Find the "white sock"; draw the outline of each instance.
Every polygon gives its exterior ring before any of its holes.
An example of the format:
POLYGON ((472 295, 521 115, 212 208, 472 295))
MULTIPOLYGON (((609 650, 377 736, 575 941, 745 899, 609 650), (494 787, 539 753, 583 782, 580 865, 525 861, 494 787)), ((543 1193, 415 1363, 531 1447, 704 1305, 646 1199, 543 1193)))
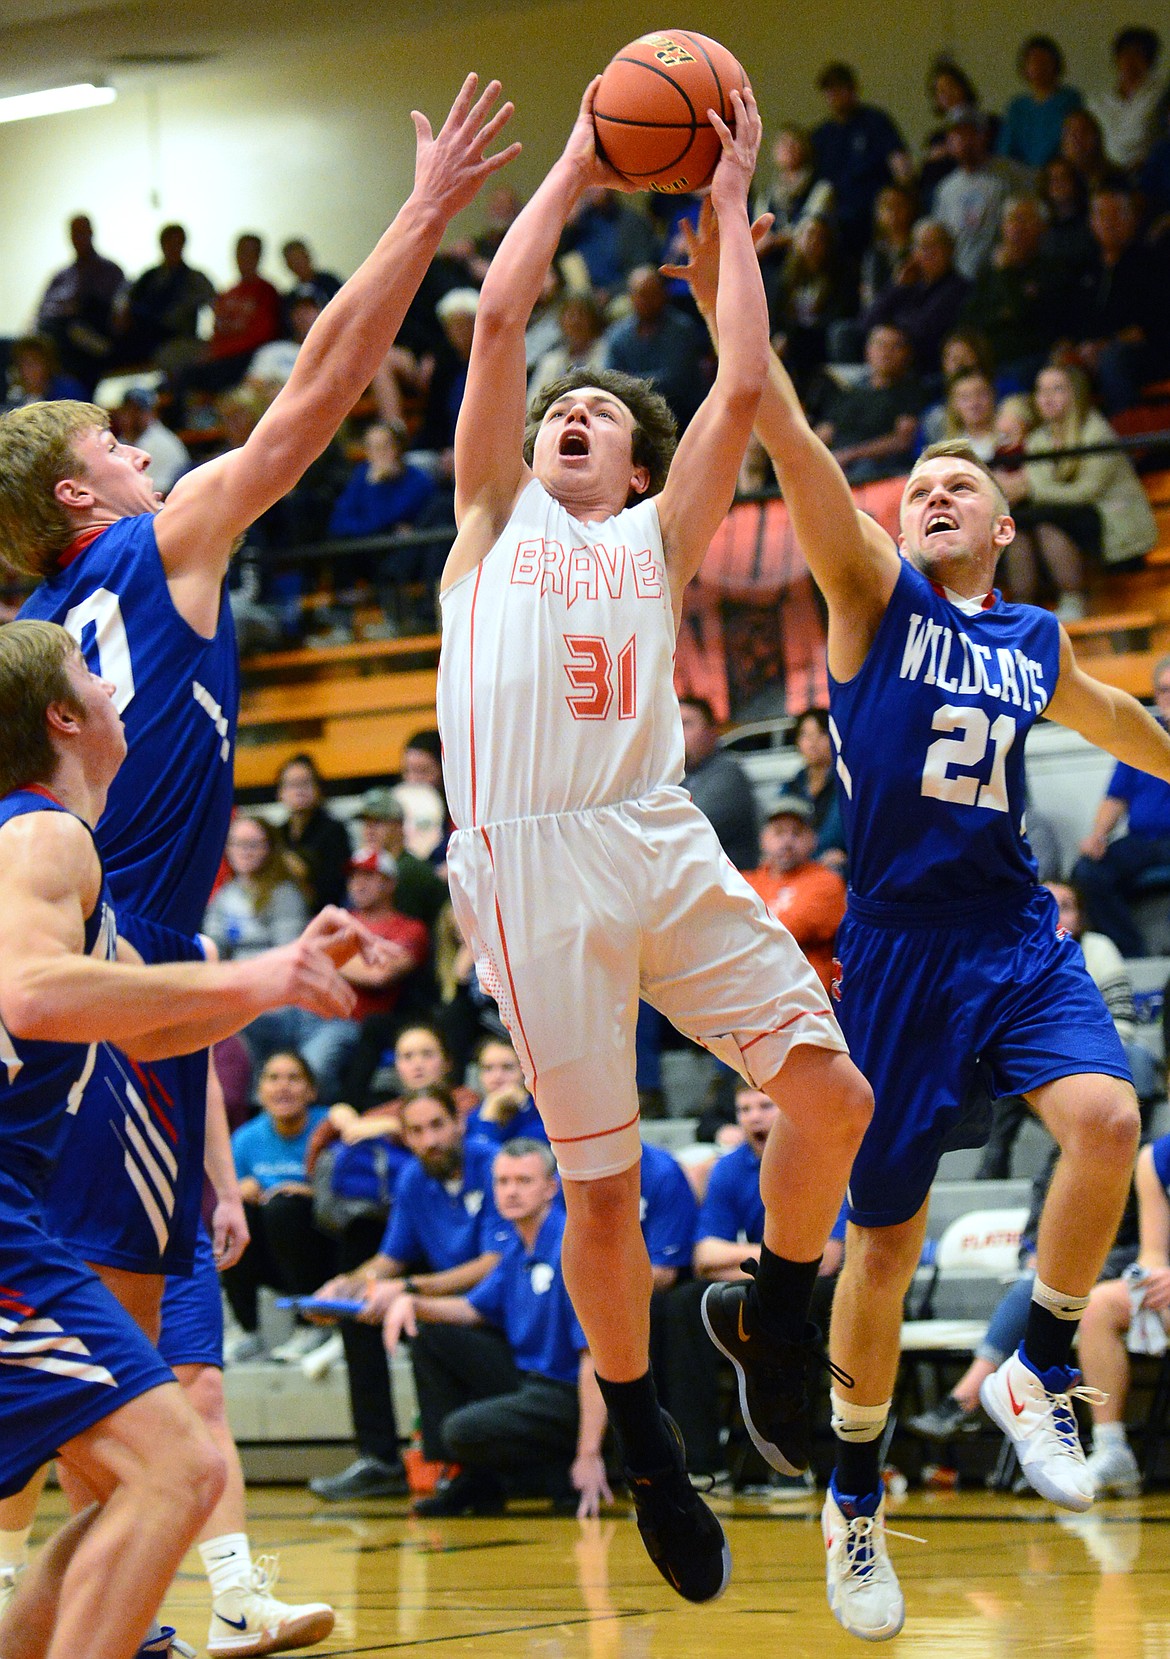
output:
POLYGON ((857 1405, 831 1389, 832 1431, 840 1440, 856 1443, 865 1443, 878 1439, 883 1432, 888 1420, 891 1402, 873 1406, 857 1405))
POLYGON ((1079 1321, 1088 1305, 1088 1296, 1077 1296, 1059 1291, 1048 1286, 1037 1277, 1034 1281, 1031 1300, 1044 1308, 1059 1320, 1072 1322, 1079 1321))
POLYGON ((1096 1423, 1093 1428, 1093 1450, 1101 1450, 1113 1446, 1128 1447, 1124 1423, 1116 1423, 1096 1423))
POLYGON ((0 1530, 0 1569, 20 1570, 27 1567, 29 1559, 28 1541, 31 1531, 31 1523, 28 1527, 12 1531, 0 1530))
POLYGON ((199 1545, 199 1551, 211 1587, 213 1600, 225 1591, 251 1579, 252 1563, 248 1538, 245 1533, 230 1533, 207 1541, 199 1545))

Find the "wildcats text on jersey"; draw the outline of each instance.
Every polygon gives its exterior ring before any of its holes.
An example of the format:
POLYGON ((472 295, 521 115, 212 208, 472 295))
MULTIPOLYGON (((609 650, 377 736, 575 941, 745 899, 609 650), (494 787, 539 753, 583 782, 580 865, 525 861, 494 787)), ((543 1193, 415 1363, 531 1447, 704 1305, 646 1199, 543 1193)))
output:
POLYGON ((664 591, 661 573, 650 548, 632 549, 625 544, 609 545, 602 542, 566 547, 558 541, 537 537, 518 542, 511 570, 510 585, 537 587, 539 595, 565 596, 567 610, 579 599, 597 601, 603 584, 610 600, 622 599, 628 574, 634 598, 662 600, 664 591))
POLYGON ((915 612, 909 616, 899 678, 936 686, 948 694, 971 695, 986 694, 1039 715, 1047 705, 1050 694, 1044 683, 1044 665, 1016 648, 987 646, 970 638, 960 627, 954 629, 915 612))

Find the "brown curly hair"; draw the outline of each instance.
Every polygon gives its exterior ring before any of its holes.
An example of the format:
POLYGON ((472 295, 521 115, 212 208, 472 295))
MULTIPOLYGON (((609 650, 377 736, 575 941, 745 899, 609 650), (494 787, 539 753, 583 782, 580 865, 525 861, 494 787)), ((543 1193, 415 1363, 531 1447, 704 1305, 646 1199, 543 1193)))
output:
MULTIPOLYGON (((528 409, 524 437, 524 459, 531 466, 537 436, 546 413, 560 398, 579 388, 594 387, 615 397, 629 410, 634 420, 632 458, 634 465, 646 467, 650 482, 642 500, 655 495, 664 487, 678 441, 677 423, 665 399, 644 380, 617 370, 581 368, 558 378, 545 386, 535 395, 528 409)), ((638 499, 637 492, 631 492, 627 505, 638 499)))

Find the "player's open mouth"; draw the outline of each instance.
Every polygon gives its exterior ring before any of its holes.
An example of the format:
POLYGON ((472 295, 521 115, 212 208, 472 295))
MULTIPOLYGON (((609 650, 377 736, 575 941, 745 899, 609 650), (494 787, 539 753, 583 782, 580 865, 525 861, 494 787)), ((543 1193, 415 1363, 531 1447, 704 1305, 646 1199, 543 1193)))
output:
POLYGON ((935 533, 958 530, 958 525, 954 518, 949 515, 941 513, 932 516, 928 521, 925 528, 925 535, 928 538, 935 533))
POLYGON ((563 458, 572 456, 583 457, 589 455, 589 446, 588 441, 584 433, 579 431, 565 431, 560 441, 558 452, 563 458))

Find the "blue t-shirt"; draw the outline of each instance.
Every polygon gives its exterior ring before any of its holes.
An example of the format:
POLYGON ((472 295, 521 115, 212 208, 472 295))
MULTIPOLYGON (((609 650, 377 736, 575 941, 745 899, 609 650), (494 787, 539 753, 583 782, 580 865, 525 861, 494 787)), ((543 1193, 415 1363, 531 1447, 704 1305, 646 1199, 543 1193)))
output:
POLYGON ((1130 834, 1153 837, 1170 837, 1170 784, 1124 763, 1117 763, 1106 792, 1108 797, 1124 801, 1127 807, 1127 827, 1130 834))
POLYGON ((533 1099, 529 1094, 525 1103, 505 1126, 482 1118, 482 1103, 466 1119, 466 1132, 490 1143, 494 1150, 511 1139, 531 1138, 547 1144, 548 1136, 533 1099))
MULTIPOLYGON (((0 1023, 0 1169, 38 1193, 43 1188, 57 1156, 72 1111, 76 1111, 97 1058, 98 1044, 14 1038, 0 1023)), ((104 877, 91 915, 85 920, 84 953, 112 961, 116 951, 117 932, 110 892, 104 877)), ((52 812, 69 814, 64 806, 39 788, 32 787, 0 797, 0 826, 27 814, 52 812)))
POLYGON ((577 1382, 580 1353, 589 1346, 573 1309, 561 1272, 561 1247, 565 1222, 565 1212, 554 1204, 542 1225, 529 1255, 518 1232, 511 1227, 500 1265, 469 1293, 468 1300, 486 1321, 502 1330, 509 1343, 517 1369, 566 1383, 577 1382))
POLYGON ((749 1143, 745 1142, 721 1159, 712 1170, 705 1198, 698 1215, 695 1239, 711 1237, 757 1245, 762 1242, 766 1211, 760 1194, 760 1160, 749 1143))
POLYGON ((640 1217, 643 1235, 652 1266, 685 1269, 690 1265, 699 1208, 683 1169, 670 1154, 661 1148, 643 1143, 640 1176, 640 1217))
POLYGON ((1059 151, 1064 120, 1069 113, 1081 107, 1083 98, 1076 88, 1062 85, 1044 102, 1037 101, 1030 93, 1020 93, 1009 102, 996 141, 996 153, 1034 169, 1044 167, 1059 151))
POLYGON ((239 1178, 253 1177, 264 1192, 284 1183, 307 1181, 306 1166, 308 1147, 313 1131, 328 1116, 325 1107, 309 1109, 305 1126, 297 1136, 288 1138, 278 1133, 267 1113, 263 1113, 238 1128, 231 1137, 234 1160, 239 1178))
POLYGON ((37 588, 22 607, 21 616, 60 623, 78 640, 90 668, 115 685, 115 704, 124 721, 128 755, 111 786, 96 836, 116 907, 190 935, 198 933, 221 859, 233 803, 233 755, 239 696, 236 638, 230 606, 223 595, 215 636, 209 639, 197 634, 175 609, 156 541, 154 515, 144 514, 116 521, 37 588))
POLYGON ((413 1156, 400 1175, 390 1217, 379 1251, 398 1262, 438 1272, 460 1265, 486 1252, 504 1250, 515 1230, 499 1219, 493 1203, 492 1166, 496 1148, 485 1141, 470 1137, 464 1143, 462 1175, 450 1187, 429 1174, 413 1156))

